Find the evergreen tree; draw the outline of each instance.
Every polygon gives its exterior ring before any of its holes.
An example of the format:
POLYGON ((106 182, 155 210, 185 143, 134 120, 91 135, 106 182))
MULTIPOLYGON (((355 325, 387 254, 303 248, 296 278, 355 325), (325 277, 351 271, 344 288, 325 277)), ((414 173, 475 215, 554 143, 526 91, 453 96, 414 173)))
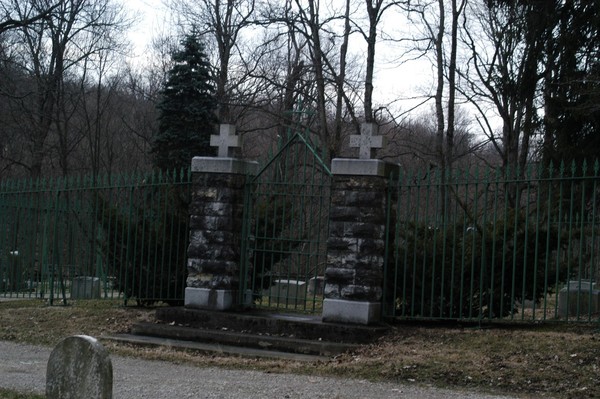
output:
POLYGON ((171 182, 176 184, 156 184, 135 196, 142 199, 124 214, 118 207, 113 207, 102 213, 101 222, 108 232, 103 248, 112 257, 125 253, 125 257, 116 262, 114 274, 118 277, 117 285, 128 299, 134 298, 141 305, 151 304, 157 301, 165 301, 173 305, 182 303, 187 273, 185 262, 187 244, 189 192, 182 183, 187 179, 180 169, 189 167, 193 156, 202 155, 214 155, 214 150, 208 145, 217 121, 215 116, 216 104, 214 87, 205 53, 197 35, 189 34, 181 41, 182 48, 172 54, 173 66, 168 72, 166 85, 161 92, 161 100, 157 106, 159 113, 159 131, 152 143, 153 165, 166 173, 156 172, 150 177, 152 182, 171 182), (135 248, 130 251, 123 247, 124 240, 118 238, 125 234, 129 237, 138 237, 132 244, 135 248), (148 204, 158 198, 162 208, 147 209, 148 204), (138 222, 132 224, 132 218, 138 222))
POLYGON ((573 161, 580 163, 585 159, 592 161, 600 157, 600 61, 598 55, 600 51, 600 3, 580 0, 565 2, 552 11, 555 21, 547 48, 544 85, 545 115, 544 160, 547 164, 551 161, 557 164, 563 161, 569 163, 573 161))
POLYGON ((159 131, 152 144, 152 151, 154 155, 154 165, 161 169, 168 169, 188 167, 193 156, 208 156, 215 155, 215 150, 209 146, 210 136, 213 132, 216 122, 215 110, 217 105, 215 97, 214 83, 210 73, 210 67, 202 44, 197 34, 192 33, 186 36, 181 43, 182 49, 173 53, 171 58, 175 65, 168 71, 166 87, 161 92, 162 98, 158 105, 159 115, 159 131))

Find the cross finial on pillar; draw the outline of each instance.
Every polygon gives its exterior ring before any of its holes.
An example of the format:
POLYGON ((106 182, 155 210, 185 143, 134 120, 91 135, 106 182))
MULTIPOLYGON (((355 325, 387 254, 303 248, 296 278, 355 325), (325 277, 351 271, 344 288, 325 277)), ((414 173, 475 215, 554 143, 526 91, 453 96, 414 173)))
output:
POLYGON ((218 157, 230 157, 234 148, 238 148, 241 147, 241 137, 235 134, 235 125, 225 124, 221 124, 220 127, 219 135, 210 135, 210 145, 214 147, 218 147, 218 157))
POLYGON ((371 159, 373 155, 373 150, 376 148, 382 148, 385 144, 385 137, 377 135, 378 131, 378 126, 373 123, 363 123, 361 126, 361 135, 350 135, 350 148, 359 148, 359 159, 371 159))

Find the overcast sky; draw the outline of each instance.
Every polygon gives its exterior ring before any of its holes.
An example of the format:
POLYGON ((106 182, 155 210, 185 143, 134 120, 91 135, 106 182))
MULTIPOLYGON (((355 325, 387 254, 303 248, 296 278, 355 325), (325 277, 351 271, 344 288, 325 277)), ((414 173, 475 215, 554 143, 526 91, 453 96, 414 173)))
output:
MULTIPOLYGON (((411 61, 400 66, 392 59, 398 52, 391 44, 380 42, 377 46, 377 62, 375 74, 375 88, 374 97, 376 102, 380 104, 387 104, 400 98, 405 100, 397 101, 397 108, 406 111, 421 101, 410 98, 422 96, 426 92, 431 92, 434 81, 432 68, 429 62, 425 60, 419 61, 411 61)), ((132 30, 130 38, 135 45, 134 57, 142 63, 146 48, 154 36, 168 29, 168 12, 160 0, 123 0, 125 4, 139 21, 132 30)), ((389 26, 399 26, 399 21, 388 21, 389 26)), ((426 106, 423 111, 429 110, 426 106)))
POLYGON ((131 11, 133 15, 139 21, 131 28, 130 38, 136 47, 135 55, 140 55, 144 53, 146 47, 154 36, 164 27, 166 18, 165 10, 161 0, 124 0, 124 5, 131 11))

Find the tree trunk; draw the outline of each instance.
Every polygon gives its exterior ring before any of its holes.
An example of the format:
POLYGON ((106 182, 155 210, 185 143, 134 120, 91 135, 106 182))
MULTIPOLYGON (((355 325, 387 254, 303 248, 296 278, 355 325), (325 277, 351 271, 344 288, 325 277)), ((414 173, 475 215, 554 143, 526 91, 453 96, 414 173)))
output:
POLYGON ((435 96, 435 104, 437 125, 436 132, 436 149, 439 165, 442 171, 445 170, 444 141, 445 122, 443 104, 444 78, 444 67, 443 46, 443 42, 445 23, 445 15, 444 0, 438 0, 439 16, 439 23, 437 35, 434 40, 435 44, 436 58, 437 84, 435 96))
POLYGON ((350 11, 350 0, 346 0, 346 6, 344 16, 344 30, 343 41, 340 50, 340 69, 337 78, 336 97, 336 110, 333 143, 335 143, 334 154, 338 154, 341 140, 343 108, 344 102, 344 88, 346 72, 346 61, 350 31, 350 21, 349 17, 350 11))
POLYGON ((317 7, 314 0, 309 0, 309 22, 312 44, 312 58, 316 83, 317 108, 319 136, 323 144, 327 143, 328 153, 329 160, 335 152, 336 144, 333 138, 329 136, 328 130, 326 109, 325 82, 323 66, 323 57, 319 31, 319 17, 317 11, 317 7))

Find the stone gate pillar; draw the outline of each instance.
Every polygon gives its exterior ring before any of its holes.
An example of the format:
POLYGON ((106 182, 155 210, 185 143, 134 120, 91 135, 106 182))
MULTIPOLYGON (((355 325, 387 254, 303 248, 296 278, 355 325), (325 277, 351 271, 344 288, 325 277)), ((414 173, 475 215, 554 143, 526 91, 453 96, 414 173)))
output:
POLYGON ((233 125, 220 125, 220 136, 211 136, 211 145, 219 148, 218 157, 194 157, 192 161, 192 196, 190 210, 190 240, 188 250, 188 276, 184 303, 186 307, 216 310, 225 310, 236 306, 238 301, 244 197, 244 191, 247 175, 257 173, 258 163, 230 157, 232 149, 241 145, 233 125))
POLYGON ((351 146, 359 147, 360 159, 333 159, 331 168, 333 179, 331 191, 330 229, 327 247, 327 261, 322 319, 329 322, 368 324, 380 321, 383 284, 388 179, 391 173, 397 173, 399 166, 379 160, 370 159, 371 148, 384 146, 382 136, 372 136, 377 126, 364 124, 361 136, 351 136, 351 146))

